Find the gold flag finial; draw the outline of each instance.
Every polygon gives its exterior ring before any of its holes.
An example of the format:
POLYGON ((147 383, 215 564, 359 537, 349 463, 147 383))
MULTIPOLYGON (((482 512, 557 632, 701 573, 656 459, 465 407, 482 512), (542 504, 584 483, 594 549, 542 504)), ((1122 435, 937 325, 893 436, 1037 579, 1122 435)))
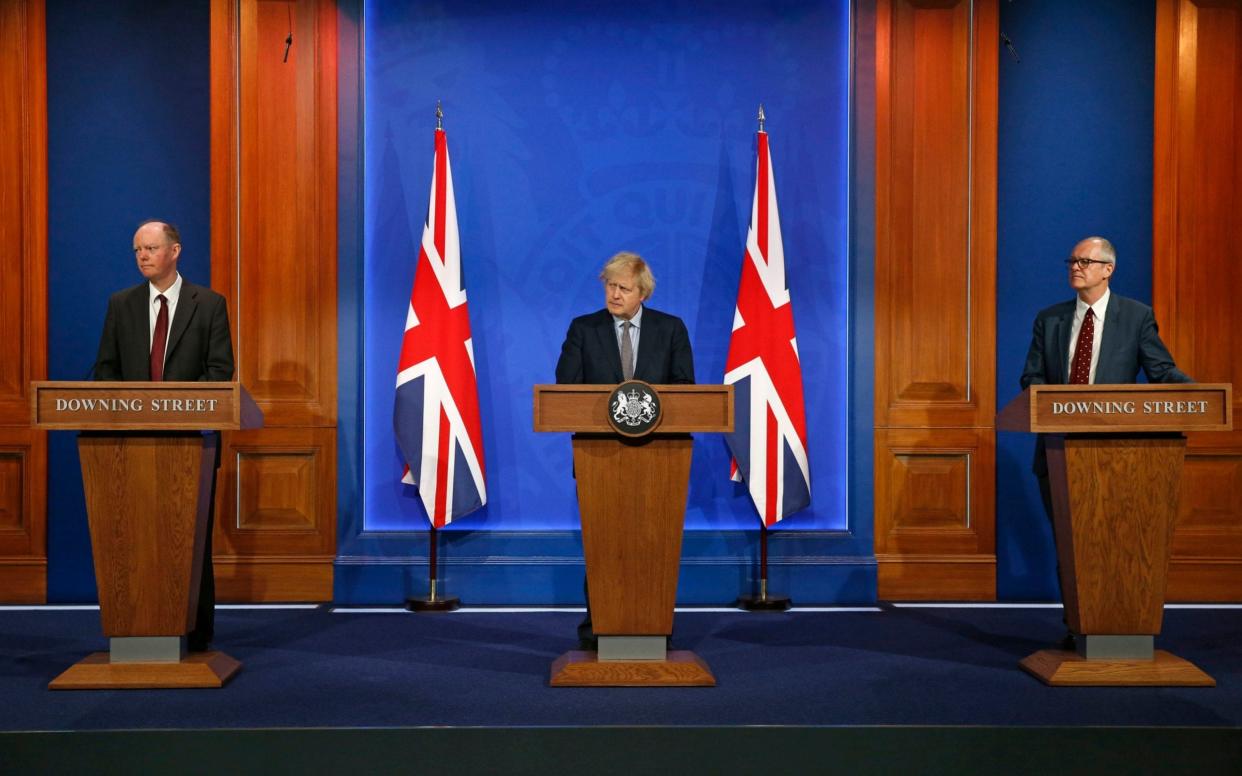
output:
POLYGON ((758 132, 763 133, 765 132, 765 123, 766 119, 763 105, 761 102, 758 109, 758 132))
POLYGON ((441 102, 437 99, 436 112, 436 130, 442 130, 443 111, 441 106, 441 102))

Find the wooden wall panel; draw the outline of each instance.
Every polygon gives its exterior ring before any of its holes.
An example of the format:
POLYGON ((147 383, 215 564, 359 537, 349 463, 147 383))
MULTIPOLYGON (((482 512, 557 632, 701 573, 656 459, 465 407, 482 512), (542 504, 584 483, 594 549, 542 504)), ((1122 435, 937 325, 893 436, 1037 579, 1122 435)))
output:
POLYGON ((335 537, 336 341, 336 7, 331 0, 216 0, 212 7, 212 284, 229 298, 237 348, 238 377, 265 412, 264 430, 226 435, 226 464, 220 485, 215 555, 222 600, 330 600, 335 537), (285 62, 285 38, 291 31, 294 39, 285 62))
POLYGON ((335 311, 336 307, 335 136, 335 34, 318 28, 324 7, 334 8, 332 3, 263 1, 240 3, 240 123, 238 308, 243 326, 238 362, 249 389, 261 402, 271 424, 333 425, 336 415, 335 311), (292 11, 294 43, 287 62, 281 61, 292 11), (331 35, 333 46, 327 53, 314 47, 320 32, 331 35), (331 128, 319 124, 321 109, 334 118, 331 128))
POLYGON ((271 428, 231 435, 230 459, 223 464, 218 488, 233 499, 221 512, 229 521, 215 534, 219 594, 222 600, 324 600, 323 586, 330 590, 335 547, 336 457, 335 430, 321 428, 271 428))
MULTIPOLYGON (((1199 381, 1242 383, 1242 0, 1159 0, 1157 7, 1157 49, 1153 213, 1153 300, 1163 334, 1180 366, 1199 381)), ((1183 479, 1181 512, 1174 537, 1168 596, 1172 600, 1242 600, 1242 430, 1190 436, 1183 479)), ((1235 391, 1234 421, 1242 417, 1242 394, 1235 391)))
POLYGON ((875 536, 880 598, 937 598, 990 599, 995 597, 994 500, 996 150, 998 15, 997 0, 879 0, 877 11, 875 488, 875 536))
POLYGON ((46 434, 22 428, 0 426, 0 603, 43 603, 46 599, 46 434))
POLYGON ((16 0, 0 4, 0 300, 0 448, 0 602, 42 602, 46 595, 46 434, 30 428, 30 381, 46 378, 47 325, 46 294, 47 219, 46 76, 44 0, 16 0))
POLYGON ((882 597, 890 599, 934 599, 987 600, 995 597, 995 537, 991 506, 994 501, 995 437, 972 429, 887 429, 877 433, 875 511, 886 516, 883 549, 876 547, 882 597))

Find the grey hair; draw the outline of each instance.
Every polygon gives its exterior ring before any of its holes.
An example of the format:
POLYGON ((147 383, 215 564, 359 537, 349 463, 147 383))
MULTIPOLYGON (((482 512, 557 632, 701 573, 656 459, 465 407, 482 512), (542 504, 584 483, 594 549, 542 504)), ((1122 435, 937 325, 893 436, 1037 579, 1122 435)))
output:
POLYGON ((1086 242, 1088 241, 1096 243, 1099 247, 1099 260, 1104 261, 1115 265, 1116 261, 1116 252, 1112 243, 1106 238, 1099 236, 1093 236, 1082 239, 1080 242, 1086 242))

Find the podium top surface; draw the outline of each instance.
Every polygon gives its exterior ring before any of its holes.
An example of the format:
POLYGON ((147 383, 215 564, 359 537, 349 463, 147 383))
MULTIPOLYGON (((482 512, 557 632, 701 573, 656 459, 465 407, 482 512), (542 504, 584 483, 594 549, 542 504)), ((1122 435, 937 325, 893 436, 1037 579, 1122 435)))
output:
MULTIPOLYGON (((616 433, 608 421, 608 399, 616 384, 554 385, 534 385, 534 430, 538 432, 616 433)), ((702 432, 731 433, 734 429, 733 385, 678 385, 654 385, 663 406, 663 417, 653 434, 702 432)))
POLYGON ((233 430, 262 428, 263 413, 243 386, 235 382, 136 382, 114 381, 36 381, 31 383, 31 422, 34 427, 51 430, 233 430))
POLYGON ((1045 433, 1115 433, 1225 431, 1232 430, 1232 384, 1183 383, 1171 384, 1034 385, 1027 388, 997 414, 997 430, 1045 433))

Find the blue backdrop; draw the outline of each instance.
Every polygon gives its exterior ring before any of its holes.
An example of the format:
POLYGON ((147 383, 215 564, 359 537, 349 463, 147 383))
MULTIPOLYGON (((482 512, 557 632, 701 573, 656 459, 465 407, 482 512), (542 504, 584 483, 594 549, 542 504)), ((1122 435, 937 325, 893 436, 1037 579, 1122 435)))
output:
MULTIPOLYGON (((1116 0, 1081 3, 1071 0, 1001 3, 1001 25, 1022 58, 1018 63, 1002 48, 999 74, 997 382, 998 408, 1018 394, 1018 384, 1035 314, 1044 307, 1073 297, 1062 262, 1081 238, 1097 234, 1110 238, 1118 251, 1118 267, 1111 286, 1121 293, 1150 303, 1155 4, 1116 0)), ((997 512, 998 596, 1003 599, 1045 599, 1057 596, 1051 533, 1031 470, 1034 437, 1000 432, 997 439, 997 512)))
MULTIPOLYGON (((48 257, 49 379, 86 380, 94 361, 109 294, 142 281, 134 261, 131 241, 138 223, 147 218, 167 219, 179 225, 184 246, 178 268, 195 283, 210 284, 209 5, 206 0, 171 4, 132 0, 103 4, 81 0, 49 0, 46 11, 48 106, 49 253, 48 257)), ((51 601, 94 600, 95 587, 75 433, 49 433, 48 546, 48 596, 51 601)))
MULTIPOLYGON (((430 185, 435 101, 443 101, 453 172, 483 420, 489 504, 456 524, 458 528, 528 530, 577 528, 568 436, 533 433, 531 385, 553 381, 555 362, 570 318, 603 307, 597 272, 609 255, 624 248, 646 256, 658 279, 651 306, 683 317, 690 331, 699 383, 722 380, 754 184, 756 108, 765 103, 807 399, 813 506, 782 524, 799 529, 846 529, 846 449, 849 28, 848 2, 817 0, 768 4, 735 0, 713 4, 710 15, 692 3, 519 3, 476 0, 463 3, 365 4, 365 152, 363 410, 365 528, 370 531, 423 529, 428 521, 413 488, 399 484, 401 463, 390 426, 397 358, 430 185)), ((721 437, 700 436, 696 445, 688 512, 689 528, 757 528, 757 516, 743 489, 728 480, 728 455, 721 437)))

